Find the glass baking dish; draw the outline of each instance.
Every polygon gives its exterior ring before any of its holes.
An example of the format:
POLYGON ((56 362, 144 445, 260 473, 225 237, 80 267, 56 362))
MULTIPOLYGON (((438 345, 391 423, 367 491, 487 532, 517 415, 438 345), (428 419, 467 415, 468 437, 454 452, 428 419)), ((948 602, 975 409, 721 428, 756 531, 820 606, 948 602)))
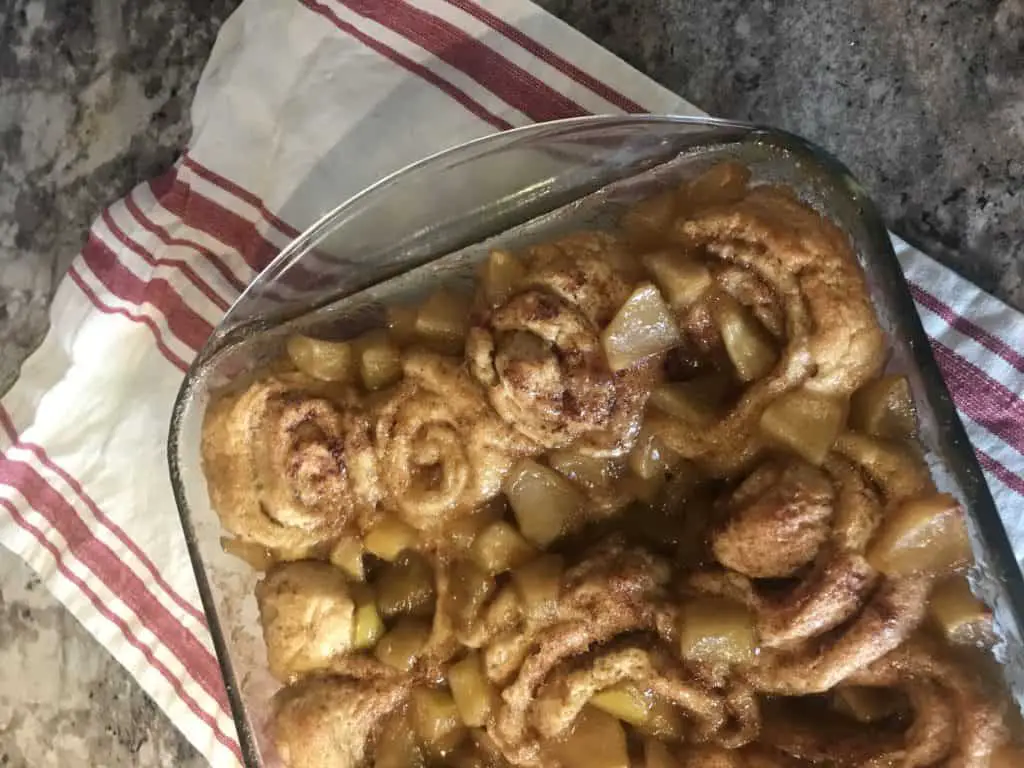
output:
POLYGON ((269 700, 279 686, 268 673, 253 591, 258 574, 222 550, 220 522, 210 506, 200 460, 200 426, 212 392, 281 353, 285 338, 294 332, 352 334, 381 324, 384 304, 420 295, 437 283, 470 278, 473 266, 496 246, 514 249, 585 226, 601 226, 633 201, 668 183, 692 176, 718 160, 738 160, 751 168, 754 182, 784 183, 845 230, 867 275, 870 293, 891 348, 890 370, 908 374, 918 409, 921 439, 940 490, 952 493, 966 506, 976 559, 975 588, 993 608, 1002 643, 998 650, 1008 685, 1020 703, 1024 698, 1024 581, 979 466, 940 374, 883 224, 863 190, 841 164, 819 148, 791 134, 746 124, 705 118, 636 116, 582 118, 531 126, 483 138, 433 156, 388 177, 334 209, 289 245, 237 300, 191 366, 175 403, 169 435, 170 473, 188 547, 226 685, 245 761, 251 767, 277 764, 264 734, 269 700))

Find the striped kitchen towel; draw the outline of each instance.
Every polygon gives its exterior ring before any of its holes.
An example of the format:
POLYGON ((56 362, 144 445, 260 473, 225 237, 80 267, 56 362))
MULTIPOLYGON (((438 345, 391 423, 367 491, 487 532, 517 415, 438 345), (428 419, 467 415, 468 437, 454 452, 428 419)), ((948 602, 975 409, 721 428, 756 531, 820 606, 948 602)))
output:
MULTIPOLYGON (((213 765, 235 765, 241 758, 169 486, 165 445, 170 409, 186 367, 234 298, 280 248, 322 213, 381 176, 430 153, 497 130, 537 121, 596 113, 649 112, 699 114, 697 110, 525 0, 246 0, 222 28, 191 110, 195 133, 186 153, 166 176, 143 184, 99 215, 53 301, 50 332, 0 406, 0 542, 25 559, 60 600, 127 669, 213 765)), ((1024 543, 1024 354, 1024 318, 914 249, 896 244, 935 351, 1014 540, 1024 543)))

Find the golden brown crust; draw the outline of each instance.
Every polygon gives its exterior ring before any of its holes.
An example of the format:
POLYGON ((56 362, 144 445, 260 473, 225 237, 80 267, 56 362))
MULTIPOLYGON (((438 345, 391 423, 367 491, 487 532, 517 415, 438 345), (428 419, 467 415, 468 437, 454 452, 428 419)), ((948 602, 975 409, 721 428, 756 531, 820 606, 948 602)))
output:
POLYGON ((674 238, 688 252, 710 261, 714 288, 683 314, 683 329, 699 354, 708 355, 722 343, 712 320, 712 308, 722 293, 746 306, 782 344, 780 358, 768 374, 747 384, 736 401, 709 424, 692 425, 665 414, 653 414, 652 426, 680 455, 700 461, 712 474, 733 474, 745 468, 760 449, 756 429, 761 414, 776 397, 801 385, 813 392, 845 398, 879 371, 884 357, 884 339, 869 300, 863 275, 845 237, 837 228, 789 194, 772 187, 756 187, 738 201, 701 208, 675 221, 674 238))
POLYGON ((755 738, 759 723, 759 706, 753 691, 736 679, 721 684, 702 678, 680 660, 674 646, 675 618, 667 592, 669 564, 642 550, 625 546, 612 538, 596 546, 564 574, 563 587, 554 613, 543 622, 529 622, 495 639, 484 651, 512 660, 512 673, 500 665, 487 668, 500 687, 501 704, 487 730, 511 764, 519 766, 545 766, 549 758, 543 744, 563 738, 592 694, 616 683, 630 681, 676 710, 689 725, 684 737, 739 747, 755 738))
POLYGON ((367 421, 353 392, 323 384, 295 372, 260 378, 242 392, 219 399, 209 408, 203 429, 202 453, 211 501, 225 528, 240 538, 276 550, 301 553, 355 525, 362 509, 376 501, 377 484, 367 421))
POLYGON ((857 614, 856 619, 838 635, 825 637, 821 642, 808 642, 794 651, 763 649, 758 662, 747 674, 756 689, 764 693, 787 695, 805 695, 824 692, 845 680, 853 673, 901 645, 919 627, 925 616, 927 601, 933 582, 932 578, 925 575, 885 581, 857 614))
POLYGON ((1007 738, 1001 709, 987 693, 979 677, 930 638, 917 637, 850 675, 846 682, 851 685, 902 691, 908 700, 911 717, 906 730, 893 732, 856 723, 846 718, 797 716, 791 704, 772 707, 766 717, 763 741, 795 757, 817 763, 832 762, 838 765, 862 765, 947 766, 951 768, 988 768, 993 753, 1007 738))
POLYGON ((475 327, 470 331, 468 347, 473 374, 488 387, 490 401, 503 419, 530 438, 550 449, 567 445, 588 432, 600 429, 609 421, 615 400, 614 376, 606 364, 597 329, 581 311, 554 294, 537 289, 517 294, 492 312, 487 328, 475 327))
POLYGON ((271 735, 279 755, 285 765, 307 768, 358 768, 364 765, 377 730, 386 716, 406 701, 410 687, 407 680, 355 680, 334 676, 312 677, 284 689, 275 697, 271 735))
POLYGON ((606 325, 629 296, 632 286, 630 265, 635 263, 635 258, 618 238, 606 232, 586 231, 572 234, 551 243, 540 244, 527 249, 526 258, 527 273, 522 282, 523 287, 546 290, 560 297, 569 304, 578 308, 591 323, 600 328, 606 325))
POLYGON ((882 363, 884 340, 868 296, 863 276, 844 233, 788 192, 774 186, 754 187, 744 198, 733 204, 706 208, 676 223, 676 238, 689 248, 705 249, 722 259, 752 272, 774 291, 782 305, 791 348, 787 355, 797 367, 804 351, 812 368, 805 383, 809 389, 828 394, 848 395, 876 374, 882 363))
POLYGON ((548 739, 564 737, 583 708, 595 693, 622 682, 631 682, 677 707, 693 721, 696 735, 712 735, 725 725, 727 714, 724 700, 705 691, 702 686, 674 655, 656 643, 627 645, 587 654, 580 660, 552 672, 539 690, 530 711, 530 723, 541 737, 548 739))
POLYGON ((538 452, 534 443, 508 427, 489 407, 480 390, 457 361, 430 353, 415 351, 409 353, 403 362, 404 378, 373 412, 373 435, 385 500, 412 526, 419 529, 436 529, 454 517, 468 512, 498 494, 505 476, 515 459, 538 452))
POLYGON ((472 375, 486 388, 491 404, 506 422, 545 448, 559 448, 576 442, 578 451, 601 456, 619 455, 628 450, 639 431, 640 417, 652 382, 653 367, 612 373, 601 346, 600 332, 630 295, 631 281, 617 263, 629 258, 618 241, 602 232, 585 232, 530 249, 525 258, 526 274, 515 293, 501 304, 480 313, 468 335, 467 358, 472 375))
POLYGON ((876 573, 862 554, 881 510, 876 499, 868 493, 858 472, 837 458, 828 460, 828 470, 839 468, 837 472, 819 470, 798 459, 777 460, 766 463, 753 472, 725 501, 726 520, 712 535, 712 548, 718 561, 732 571, 732 585, 743 584, 740 600, 756 611, 761 644, 769 648, 793 648, 840 625, 854 617, 868 601, 878 580, 876 573), (764 592, 746 579, 797 577, 789 589, 764 592), (854 538, 860 547, 848 546, 854 538))
POLYGON ((930 488, 930 478, 912 454, 875 438, 849 433, 841 437, 836 448, 859 463, 837 454, 830 455, 821 471, 796 459, 771 462, 757 469, 726 501, 727 521, 712 537, 712 548, 719 562, 732 570, 727 584, 719 577, 718 587, 708 576, 690 586, 726 592, 755 611, 762 652, 749 678, 755 687, 766 694, 802 695, 823 692, 902 644, 922 623, 935 576, 927 573, 884 577, 867 561, 866 550, 887 507, 930 488), (788 589, 763 589, 752 579, 797 575, 797 568, 814 561, 788 589))
POLYGON ((512 765, 542 765, 541 742, 531 728, 531 713, 539 689, 559 665, 619 636, 636 631, 653 631, 656 627, 657 608, 670 574, 668 564, 644 551, 625 547, 618 541, 608 541, 583 557, 579 563, 565 573, 557 607, 547 620, 539 623, 529 622, 494 640, 485 650, 485 657, 514 658, 513 674, 493 663, 487 669, 492 678, 501 682, 501 705, 488 731, 512 765), (521 653, 507 653, 508 643, 513 644, 521 653))
POLYGON ((790 576, 814 559, 830 534, 834 495, 833 487, 823 472, 801 461, 766 463, 749 475, 728 500, 725 525, 713 535, 712 547, 717 560, 725 566, 752 578, 778 578, 790 576))
POLYGON ((279 679, 286 681, 303 674, 327 667, 330 660, 351 650, 354 627, 355 604, 350 594, 347 580, 342 572, 327 563, 302 561, 276 565, 256 587, 256 598, 258 603, 270 670, 279 679))
POLYGON ((874 437, 851 431, 840 435, 835 444, 835 451, 860 467, 877 487, 879 492, 889 505, 894 505, 925 493, 933 488, 930 474, 923 460, 906 444, 874 437))

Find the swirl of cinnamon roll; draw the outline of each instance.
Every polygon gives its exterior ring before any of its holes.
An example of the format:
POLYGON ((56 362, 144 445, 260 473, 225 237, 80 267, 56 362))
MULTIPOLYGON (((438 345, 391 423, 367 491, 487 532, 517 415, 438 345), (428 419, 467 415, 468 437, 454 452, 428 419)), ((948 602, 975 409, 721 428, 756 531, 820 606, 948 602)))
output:
POLYGON ((456 360, 414 349, 403 360, 404 378, 373 411, 373 434, 385 503, 397 511, 407 523, 418 529, 432 529, 455 516, 468 512, 499 493, 503 479, 514 461, 539 450, 530 440, 508 427, 491 409, 482 391, 456 360))
POLYGON ((301 557, 304 552, 358 524, 358 519, 378 498, 377 476, 368 420, 355 395, 349 390, 315 381, 297 372, 259 378, 240 393, 219 398, 208 410, 203 430, 202 453, 212 503, 225 528, 243 540, 301 557))
POLYGON ((730 372, 739 355, 747 354, 748 367, 735 370, 738 380, 714 403, 712 415, 695 421, 656 411, 652 416, 652 425, 675 452, 704 464, 712 473, 731 474, 758 453, 758 420, 768 405, 782 394, 800 386, 818 395, 844 399, 879 371, 883 355, 883 336, 870 302, 862 272, 844 234, 787 191, 772 187, 753 187, 739 199, 686 211, 672 223, 672 247, 704 281, 688 280, 702 289, 676 305, 685 342, 677 353, 681 365, 699 374, 712 369, 730 372), (738 353, 735 344, 746 344, 738 353))
POLYGON ((884 690, 890 703, 902 692, 908 711, 866 713, 884 720, 908 722, 905 728, 880 728, 877 722, 865 724, 847 716, 819 714, 811 719, 801 715, 801 701, 782 699, 767 709, 763 737, 764 742, 796 758, 816 764, 860 766, 893 765, 940 768, 988 768, 992 756, 1006 738, 1005 713, 974 670, 931 639, 923 636, 914 638, 848 677, 843 686, 884 690))
POLYGON ((837 452, 829 456, 822 470, 797 459, 768 462, 757 469, 723 502, 725 520, 712 535, 711 548, 718 562, 728 569, 728 578, 713 586, 714 578, 697 576, 705 591, 727 591, 755 612, 762 651, 757 667, 750 675, 760 691, 788 694, 823 692, 901 644, 923 621, 926 601, 936 577, 930 572, 882 575, 869 561, 868 548, 886 511, 931 487, 925 466, 911 454, 877 439, 851 433, 840 437, 836 448, 859 460, 857 464, 837 452), (780 588, 777 581, 762 581, 786 579, 789 586, 780 588))
POLYGON ((406 678, 382 679, 355 679, 339 675, 325 675, 308 678, 283 689, 274 697, 270 733, 281 762, 290 768, 355 768, 367 764, 386 718, 407 703, 412 681, 406 678))
POLYGON ((617 373, 610 371, 600 340, 601 331, 628 297, 632 284, 613 256, 622 256, 621 245, 610 235, 593 231, 529 249, 524 258, 526 273, 506 300, 477 314, 467 339, 467 357, 472 374, 486 389, 490 402, 507 423, 545 448, 559 448, 575 442, 577 450, 593 455, 618 455, 628 450, 639 430, 639 422, 654 371, 653 366, 640 366, 617 373))
POLYGON ((565 571, 560 580, 556 607, 540 615, 530 615, 522 611, 517 599, 512 599, 512 611, 499 603, 507 592, 498 592, 493 603, 482 606, 480 617, 484 624, 475 634, 478 640, 474 645, 482 647, 485 669, 489 678, 502 684, 507 683, 516 673, 537 636, 555 625, 580 624, 583 631, 609 640, 624 630, 620 627, 652 628, 668 620, 659 600, 664 596, 671 572, 667 562, 642 549, 625 546, 618 538, 611 538, 587 550, 578 563, 565 571))
POLYGON ((483 639, 483 671, 500 690, 500 703, 486 729, 509 763, 519 766, 548 765, 550 746, 565 738, 592 695, 617 684, 628 684, 654 698, 673 718, 673 732, 659 734, 662 738, 713 740, 739 745, 749 740, 757 732, 757 701, 736 691, 709 685, 686 668, 672 649, 676 618, 666 593, 671 570, 667 563, 645 551, 624 546, 616 540, 608 540, 587 552, 580 562, 563 573, 555 606, 543 615, 519 613, 489 626, 491 636, 483 639))
POLYGON ((448 612, 439 607, 449 603, 450 574, 444 559, 426 551, 409 554, 431 572, 433 615, 428 622, 422 609, 430 605, 409 603, 410 595, 395 594, 410 588, 409 571, 387 584, 387 572, 378 570, 366 583, 351 583, 344 572, 326 562, 309 560, 276 564, 255 589, 271 673, 288 685, 275 696, 271 732, 284 764, 290 768, 309 765, 360 766, 371 764, 390 747, 404 756, 387 764, 416 765, 423 746, 412 738, 407 705, 417 689, 436 689, 458 649, 448 612), (398 599, 399 619, 415 623, 423 630, 414 640, 398 641, 382 654, 380 637, 376 648, 369 647, 360 629, 368 604, 377 623, 379 610, 391 618, 398 599), (406 739, 406 744, 383 744, 395 736, 406 739))

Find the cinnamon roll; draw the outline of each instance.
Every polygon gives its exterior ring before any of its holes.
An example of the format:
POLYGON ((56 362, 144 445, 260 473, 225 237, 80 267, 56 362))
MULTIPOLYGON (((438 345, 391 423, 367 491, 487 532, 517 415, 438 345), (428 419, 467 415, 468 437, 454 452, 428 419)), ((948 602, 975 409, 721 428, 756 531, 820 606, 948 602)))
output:
POLYGON ((354 637, 355 605, 344 574, 327 563, 302 561, 276 565, 257 586, 256 593, 270 670, 278 679, 287 680, 311 671, 325 668, 331 659, 351 651, 354 637))
POLYGON ((300 373, 283 373, 259 378, 240 393, 222 397, 209 408, 203 433, 202 453, 211 501, 225 528, 244 541, 256 543, 289 557, 300 557, 346 530, 357 528, 360 516, 374 505, 379 495, 377 473, 369 422, 356 394, 350 389, 318 382, 300 373))
POLYGON ((408 353, 403 361, 404 378, 374 410, 373 436, 384 501, 412 526, 422 530, 439 528, 446 521, 467 513, 499 493, 503 479, 516 458, 536 453, 539 449, 531 440, 507 426, 489 406, 481 390, 455 359, 415 350, 408 353))
POLYGON ((889 727, 880 727, 878 722, 867 724, 833 713, 807 716, 799 701, 781 699, 767 710, 763 741, 786 753, 811 763, 850 766, 900 765, 909 767, 956 768, 989 768, 993 754, 1007 738, 1002 707, 996 703, 977 673, 933 640, 922 636, 911 640, 850 676, 843 685, 883 690, 891 701, 906 701, 906 711, 879 712, 879 719, 889 721, 889 727))
POLYGON ((682 210, 674 221, 664 250, 646 257, 646 262, 673 298, 685 342, 675 354, 687 387, 699 391, 698 403, 685 409, 656 409, 649 417, 652 427, 679 454, 702 463, 712 474, 732 474, 748 465, 764 446, 757 426, 767 406, 783 394, 800 387, 815 397, 843 400, 879 371, 883 356, 883 337, 867 295, 864 278, 844 234, 788 192, 771 186, 746 189, 739 199, 682 210))
POLYGON ((680 659, 674 643, 675 616, 668 599, 669 568, 667 563, 641 549, 630 548, 613 539, 597 545, 563 575, 555 604, 543 615, 523 612, 493 629, 493 636, 483 645, 483 670, 499 690, 500 702, 488 725, 488 732, 510 764, 528 766, 552 764, 552 747, 567 737, 583 711, 602 691, 627 686, 621 696, 633 698, 643 715, 636 725, 668 740, 711 739, 736 745, 749 741, 757 733, 757 701, 734 687, 722 687, 698 676, 680 659))
POLYGON ((274 714, 271 723, 271 738, 284 765, 308 768, 358 768, 366 763, 389 715, 402 707, 408 699, 412 683, 407 679, 376 680, 356 679, 333 675, 310 678, 282 689, 275 697, 273 703, 274 714))
MULTIPOLYGON (((837 440, 838 452, 829 456, 822 470, 797 459, 773 460, 759 467, 724 501, 724 522, 712 534, 711 547, 718 562, 730 570, 729 590, 755 612, 762 651, 757 669, 750 673, 756 687, 764 692, 808 694, 825 691, 898 646, 921 624, 936 574, 928 570, 880 573, 873 543, 884 517, 898 520, 900 506, 933 491, 925 466, 909 450, 876 438, 849 433, 837 440)), ((704 575, 705 588, 712 582, 704 575)))
MULTIPOLYGON (((343 572, 326 562, 306 560, 280 563, 274 566, 256 586, 255 592, 270 672, 281 681, 290 682, 315 673, 327 673, 362 678, 396 678, 396 667, 377 658, 370 652, 384 630, 374 599, 373 586, 349 581, 343 572)), ((423 669, 437 659, 429 652, 440 647, 439 641, 422 649, 423 669)))
POLYGON ((610 369, 601 344, 601 331, 630 295, 633 280, 621 265, 625 258, 623 247, 612 235, 589 231, 529 249, 524 257, 525 273, 515 284, 510 294, 493 307, 484 302, 469 331, 466 350, 471 374, 485 387, 492 406, 508 424, 544 448, 558 448, 574 443, 576 450, 594 455, 618 455, 628 451, 639 430, 640 417, 656 370, 651 364, 614 372, 610 369))

